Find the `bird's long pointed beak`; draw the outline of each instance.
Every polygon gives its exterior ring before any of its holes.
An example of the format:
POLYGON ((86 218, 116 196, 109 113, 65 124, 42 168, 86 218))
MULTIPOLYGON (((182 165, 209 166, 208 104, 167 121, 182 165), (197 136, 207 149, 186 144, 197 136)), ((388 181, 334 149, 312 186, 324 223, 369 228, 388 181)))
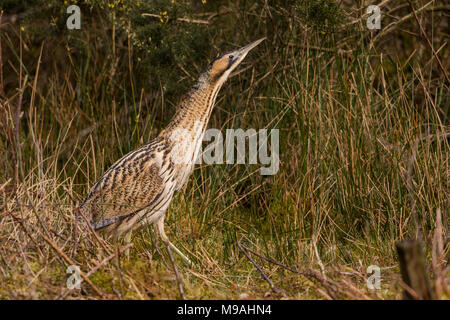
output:
POLYGON ((241 61, 247 54, 250 50, 254 48, 267 38, 265 37, 263 38, 262 38, 252 42, 249 44, 239 49, 235 50, 236 54, 235 52, 236 58, 235 56, 235 61, 237 60, 241 61))
POLYGON ((249 52, 252 49, 258 45, 267 38, 265 37, 262 38, 252 42, 249 44, 245 46, 238 50, 240 54, 245 54, 249 52))

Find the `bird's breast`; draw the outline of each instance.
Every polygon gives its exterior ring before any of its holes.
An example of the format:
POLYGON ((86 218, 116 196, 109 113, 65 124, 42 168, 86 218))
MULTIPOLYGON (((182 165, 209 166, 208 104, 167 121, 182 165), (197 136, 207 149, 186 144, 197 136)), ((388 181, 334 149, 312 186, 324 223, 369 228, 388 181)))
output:
POLYGON ((199 155, 202 143, 203 133, 204 135, 203 125, 199 125, 191 130, 182 129, 175 131, 171 134, 172 151, 170 157, 175 170, 174 174, 177 184, 176 190, 179 190, 187 181, 194 168, 194 166, 199 155))

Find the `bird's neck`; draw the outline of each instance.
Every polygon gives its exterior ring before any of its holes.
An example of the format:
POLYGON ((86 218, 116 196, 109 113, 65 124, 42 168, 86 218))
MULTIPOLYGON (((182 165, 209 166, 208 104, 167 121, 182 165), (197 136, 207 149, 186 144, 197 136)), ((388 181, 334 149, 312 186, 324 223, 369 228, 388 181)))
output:
POLYGON ((202 134, 206 130, 206 126, 209 120, 218 93, 223 83, 211 82, 207 74, 202 74, 196 83, 183 98, 173 118, 161 135, 165 135, 175 130, 180 129, 187 130, 191 132, 201 130, 202 134))

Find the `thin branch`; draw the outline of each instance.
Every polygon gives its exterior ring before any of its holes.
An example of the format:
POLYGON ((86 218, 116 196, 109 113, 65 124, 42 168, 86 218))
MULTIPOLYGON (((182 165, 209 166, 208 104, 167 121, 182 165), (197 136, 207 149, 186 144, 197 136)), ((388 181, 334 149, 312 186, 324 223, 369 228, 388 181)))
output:
POLYGON ((277 265, 294 273, 300 273, 301 275, 301 272, 297 270, 283 264, 277 261, 267 257, 263 256, 256 252, 241 244, 240 242, 241 247, 242 247, 249 252, 257 256, 262 259, 271 263, 277 265))
POLYGON ((100 244, 106 252, 111 254, 111 250, 106 246, 106 244, 103 239, 100 238, 91 225, 91 224, 87 218, 82 212, 79 207, 75 208, 75 209, 78 213, 83 219, 85 223, 85 225, 87 225, 88 230, 93 234, 96 239, 100 244))
MULTIPOLYGON (((104 259, 100 262, 86 274, 86 277, 88 277, 96 272, 103 266, 115 257, 117 253, 114 253, 104 259)), ((133 243, 131 243, 127 245, 121 248, 120 247, 119 254, 120 254, 127 250, 133 246, 133 243)), ((72 291, 69 289, 59 297, 57 298, 59 299, 63 299, 72 291)))
POLYGON ((245 249, 246 249, 241 243, 241 241, 242 239, 237 242, 237 244, 238 248, 242 251, 247 258, 255 267, 261 274, 264 279, 268 282, 272 290, 276 293, 281 293, 284 295, 274 284, 264 272, 261 268, 249 255, 245 249))
MULTIPOLYGON (((209 21, 205 20, 196 19, 184 18, 176 18, 177 21, 190 23, 203 24, 209 24, 209 21)), ((160 19, 164 19, 164 17, 160 15, 156 14, 146 13, 142 13, 141 16, 147 16, 156 18, 160 19)))
MULTIPOLYGON (((324 287, 327 292, 327 296, 335 300, 336 298, 335 294, 332 292, 336 292, 328 282, 330 281, 318 275, 315 271, 311 270, 307 272, 297 270, 287 266, 279 262, 261 255, 250 249, 245 246, 241 243, 242 239, 237 242, 239 248, 261 273, 268 283, 272 286, 275 285, 268 278, 261 269, 247 253, 248 252, 254 254, 260 258, 274 264, 279 266, 296 274, 301 275, 312 281, 312 279, 317 281, 324 287)), ((282 293, 285 297, 284 293, 282 293)))
MULTIPOLYGON (((69 265, 76 265, 65 253, 58 248, 56 244, 44 235, 42 235, 43 239, 64 259, 69 265)), ((91 287, 97 294, 103 298, 105 297, 105 294, 96 286, 90 280, 87 276, 87 275, 80 271, 80 275, 86 283, 88 283, 91 287)))
MULTIPOLYGON (((413 13, 411 13, 407 15, 394 22, 393 22, 386 27, 372 39, 371 43, 371 47, 380 37, 385 35, 393 31, 400 24, 408 20, 414 16, 413 13)), ((420 12, 424 10, 431 4, 435 1, 433 0, 432 0, 417 10, 417 12, 420 12)))

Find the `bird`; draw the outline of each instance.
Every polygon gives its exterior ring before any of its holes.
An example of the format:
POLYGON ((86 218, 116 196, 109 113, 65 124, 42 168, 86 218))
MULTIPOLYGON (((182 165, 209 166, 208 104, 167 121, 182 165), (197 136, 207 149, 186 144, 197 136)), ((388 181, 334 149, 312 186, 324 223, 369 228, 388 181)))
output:
POLYGON ((262 42, 266 38, 261 38, 241 48, 223 54, 214 59, 179 103, 175 114, 165 129, 154 139, 125 155, 106 170, 102 176, 96 181, 79 207, 95 231, 105 234, 112 235, 115 239, 122 238, 127 242, 131 242, 131 232, 145 225, 153 225, 168 249, 172 249, 190 265, 192 261, 176 247, 168 238, 164 229, 164 222, 165 214, 173 198, 175 192, 181 189, 187 182, 194 168, 195 161, 199 154, 203 135, 205 131, 219 91, 232 72, 243 60, 250 51, 262 42))

